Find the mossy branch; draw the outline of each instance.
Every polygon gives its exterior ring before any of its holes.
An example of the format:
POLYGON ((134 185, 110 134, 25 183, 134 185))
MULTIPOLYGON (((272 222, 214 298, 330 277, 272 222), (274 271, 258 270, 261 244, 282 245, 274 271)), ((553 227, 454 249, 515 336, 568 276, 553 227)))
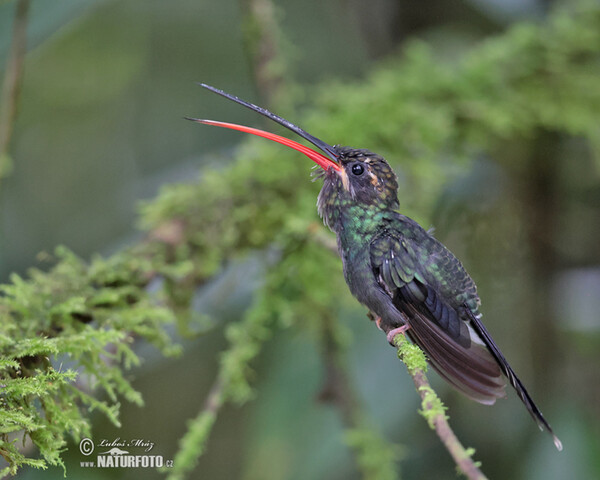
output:
POLYGON ((321 355, 325 370, 325 376, 322 390, 318 398, 330 403, 338 409, 345 429, 345 441, 352 450, 357 465, 365 480, 394 480, 399 478, 397 461, 402 457, 402 447, 388 442, 372 424, 368 414, 365 410, 351 381, 345 356, 345 343, 341 334, 343 327, 330 312, 323 314, 321 321, 320 342, 321 355))
POLYGON ((174 467, 162 470, 168 473, 168 480, 182 480, 196 465, 200 456, 204 453, 208 439, 219 412, 225 401, 226 393, 226 387, 222 377, 219 377, 212 386, 206 400, 202 411, 192 420, 188 424, 188 430, 179 442, 179 449, 174 460, 174 467))
POLYGON ((486 480, 486 476, 479 469, 480 464, 472 459, 473 449, 464 447, 454 433, 449 424, 445 406, 430 385, 426 376, 427 366, 425 354, 417 345, 412 344, 406 339, 405 335, 400 333, 393 337, 393 342, 398 350, 398 357, 405 365, 414 382, 416 389, 422 400, 420 414, 426 419, 429 426, 436 431, 438 436, 454 460, 459 470, 470 480, 486 480))
POLYGON ((200 457, 205 453, 206 445, 214 424, 221 409, 226 402, 241 404, 252 398, 252 390, 248 382, 249 364, 260 351, 263 343, 271 334, 271 329, 262 321, 271 319, 248 316, 240 322, 229 327, 227 334, 231 345, 222 355, 220 366, 217 377, 208 394, 202 409, 196 417, 188 423, 188 430, 179 442, 180 447, 174 460, 174 467, 167 470, 169 480, 181 480, 196 467, 200 457))
POLYGON ((2 384, 0 423, 0 452, 8 463, 0 474, 15 474, 19 467, 26 465, 42 468, 52 465, 65 467, 60 456, 65 447, 67 434, 76 439, 90 434, 89 411, 96 410, 103 412, 113 424, 120 425, 118 417, 118 396, 142 406, 142 399, 124 376, 124 370, 139 364, 140 360, 133 348, 134 339, 141 338, 153 344, 167 355, 179 352, 162 327, 174 318, 145 288, 151 273, 142 267, 150 265, 129 252, 116 255, 109 261, 98 258, 86 263, 64 248, 58 248, 56 254, 57 264, 47 272, 31 270, 27 279, 12 274, 11 284, 0 286, 0 380, 2 384), (17 445, 18 435, 30 440, 40 451, 42 459, 27 458, 17 445), (99 400, 88 393, 97 387, 105 392, 106 400, 99 400))

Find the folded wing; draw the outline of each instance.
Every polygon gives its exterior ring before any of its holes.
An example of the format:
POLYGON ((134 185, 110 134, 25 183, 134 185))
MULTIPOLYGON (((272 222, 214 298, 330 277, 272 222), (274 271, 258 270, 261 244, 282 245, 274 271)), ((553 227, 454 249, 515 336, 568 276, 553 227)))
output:
MULTIPOLYGON (((407 332, 410 338, 425 351, 431 364, 446 381, 472 399, 485 404, 493 404, 497 398, 504 396, 505 381, 502 370, 497 360, 478 333, 471 325, 471 316, 467 315, 465 302, 458 304, 456 298, 446 298, 454 293, 449 286, 444 284, 443 274, 434 279, 435 273, 425 271, 421 265, 427 265, 427 258, 418 258, 423 253, 413 248, 406 239, 388 234, 377 238, 371 246, 371 259, 373 270, 380 284, 392 297, 394 305, 405 315, 411 328, 407 332)), ((452 281, 460 285, 467 284, 459 275, 467 275, 462 266, 453 273, 452 281)), ((443 251, 438 252, 432 254, 444 264, 443 251)), ((458 302, 461 298, 461 292, 457 292, 458 302)))

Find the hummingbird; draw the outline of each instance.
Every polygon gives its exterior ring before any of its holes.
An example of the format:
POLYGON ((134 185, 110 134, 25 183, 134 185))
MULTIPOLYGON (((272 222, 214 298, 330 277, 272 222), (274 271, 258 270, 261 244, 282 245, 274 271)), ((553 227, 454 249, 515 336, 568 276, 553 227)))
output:
POLYGON ((366 149, 328 144, 272 112, 209 85, 199 84, 207 89, 254 111, 285 127, 317 147, 320 152, 288 138, 247 126, 211 120, 185 117, 192 121, 253 134, 287 146, 305 155, 320 167, 317 174, 324 182, 317 201, 317 209, 325 224, 335 233, 345 280, 353 296, 369 310, 369 315, 387 335, 388 342, 393 345, 393 337, 399 333, 405 334, 424 351, 429 363, 450 385, 476 402, 489 405, 505 395, 506 380, 510 383, 540 429, 549 432, 557 449, 562 451, 562 444, 520 380, 481 321, 480 301, 475 284, 460 261, 439 241, 415 221, 399 212, 397 176, 383 157, 366 149))

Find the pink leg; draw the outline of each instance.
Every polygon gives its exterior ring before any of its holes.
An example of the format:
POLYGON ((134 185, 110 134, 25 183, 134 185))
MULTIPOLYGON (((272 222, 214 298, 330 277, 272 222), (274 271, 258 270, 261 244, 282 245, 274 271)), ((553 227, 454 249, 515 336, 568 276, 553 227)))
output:
POLYGON ((398 334, 403 334, 410 328, 410 324, 405 324, 400 327, 390 330, 387 334, 387 339, 390 344, 394 346, 393 338, 398 334))

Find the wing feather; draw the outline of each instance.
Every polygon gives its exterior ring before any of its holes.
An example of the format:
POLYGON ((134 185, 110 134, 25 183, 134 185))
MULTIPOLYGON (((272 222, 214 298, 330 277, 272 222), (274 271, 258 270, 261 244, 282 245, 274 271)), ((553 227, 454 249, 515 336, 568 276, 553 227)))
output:
MULTIPOLYGON (((390 295, 393 304, 411 326, 407 333, 410 339, 424 350, 430 363, 439 374, 454 387, 474 400, 486 404, 493 404, 497 398, 505 396, 506 377, 540 428, 545 429, 553 436, 556 447, 561 451, 562 445, 523 385, 480 320, 478 311, 479 301, 474 283, 461 264, 448 250, 411 219, 398 215, 393 233, 384 232, 371 243, 370 257, 373 271, 382 289, 390 295)), ((388 319, 395 328, 399 319, 388 319)), ((374 312, 385 320, 385 312, 374 312)))
POLYGON ((457 307, 436 290, 434 282, 426 283, 428 272, 417 270, 417 253, 405 239, 387 234, 375 241, 371 249, 371 260, 374 271, 384 290, 391 293, 394 305, 405 314, 411 328, 408 332, 410 338, 425 351, 432 366, 453 386, 471 398, 481 403, 491 404, 499 397, 504 396, 505 383, 500 366, 490 350, 485 347, 481 339, 472 340, 471 335, 478 335, 469 326, 470 318, 465 320, 462 315, 464 307, 457 307))

